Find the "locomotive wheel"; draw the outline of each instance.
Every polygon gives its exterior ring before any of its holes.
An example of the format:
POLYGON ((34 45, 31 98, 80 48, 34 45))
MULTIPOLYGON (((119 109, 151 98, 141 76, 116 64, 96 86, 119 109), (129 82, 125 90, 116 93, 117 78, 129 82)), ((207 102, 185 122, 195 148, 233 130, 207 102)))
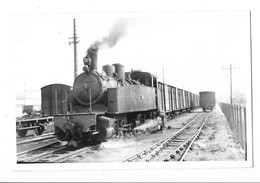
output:
POLYGON ((66 130, 65 134, 64 132, 62 132, 58 133, 57 136, 58 140, 63 141, 69 141, 67 142, 71 141, 73 136, 71 134, 69 130, 66 130))
POLYGON ((21 137, 25 137, 27 133, 28 130, 16 130, 17 134, 21 137))
POLYGON ((35 129, 35 134, 38 135, 42 135, 43 134, 45 130, 45 126, 40 124, 38 128, 35 129))
POLYGON ((60 128, 56 127, 55 128, 55 134, 58 140, 63 141, 68 141, 72 140, 72 135, 69 130, 66 130, 65 134, 60 128))

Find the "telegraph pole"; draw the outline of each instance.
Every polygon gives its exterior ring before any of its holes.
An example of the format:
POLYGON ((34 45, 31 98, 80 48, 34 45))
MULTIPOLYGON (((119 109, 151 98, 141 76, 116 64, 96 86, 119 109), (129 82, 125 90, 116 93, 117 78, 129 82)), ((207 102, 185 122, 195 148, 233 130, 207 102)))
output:
POLYGON ((223 68, 224 69, 229 69, 230 76, 229 74, 230 80, 230 113, 231 119, 229 120, 233 121, 234 117, 233 116, 233 102, 232 98, 233 100, 232 93, 232 70, 237 68, 233 67, 232 66, 231 64, 229 67, 223 68))
POLYGON ((73 39, 73 41, 70 41, 69 44, 70 46, 72 42, 74 45, 74 79, 76 78, 78 74, 77 63, 77 43, 79 43, 79 41, 77 41, 78 36, 77 38, 76 33, 76 21, 74 17, 73 22, 73 37, 68 38, 71 39, 73 39))
POLYGON ((224 68, 222 69, 229 70, 230 84, 230 103, 232 106, 233 102, 232 97, 233 99, 232 92, 232 70, 234 69, 238 69, 236 68, 231 65, 228 67, 224 67, 226 68, 222 67, 224 68))

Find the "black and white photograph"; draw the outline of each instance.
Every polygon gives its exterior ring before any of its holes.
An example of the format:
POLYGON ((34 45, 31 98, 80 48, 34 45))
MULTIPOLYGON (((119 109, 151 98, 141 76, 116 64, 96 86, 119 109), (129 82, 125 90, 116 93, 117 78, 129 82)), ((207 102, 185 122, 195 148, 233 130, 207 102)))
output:
POLYGON ((4 143, 8 145, 11 172, 19 174, 22 178, 15 181, 56 181, 61 174, 63 181, 177 181, 191 181, 191 177, 201 178, 197 171, 210 172, 203 180, 219 181, 234 179, 225 175, 212 180, 210 175, 215 169, 218 175, 230 169, 242 171, 254 168, 257 156, 254 152, 254 133, 255 122, 253 118, 253 94, 254 84, 252 75, 254 59, 252 52, 254 10, 248 9, 225 9, 203 10, 193 9, 157 11, 136 10, 130 11, 100 11, 96 10, 80 11, 41 11, 36 2, 37 12, 13 12, 8 15, 9 28, 10 62, 11 67, 4 75, 11 84, 3 85, 13 88, 9 94, 12 98, 8 105, 10 113, 5 115, 8 129, 5 128, 4 143), (134 176, 136 170, 147 171, 141 179, 134 176), (35 172, 44 172, 44 178, 32 176, 35 172), (182 171, 192 172, 192 176, 183 178, 182 171), (172 170, 177 171, 176 180, 168 174, 172 170), (84 170, 91 178, 78 177, 84 170), (65 179, 70 174, 75 174, 75 178, 65 179), (103 171, 112 171, 112 174, 100 173, 103 171))

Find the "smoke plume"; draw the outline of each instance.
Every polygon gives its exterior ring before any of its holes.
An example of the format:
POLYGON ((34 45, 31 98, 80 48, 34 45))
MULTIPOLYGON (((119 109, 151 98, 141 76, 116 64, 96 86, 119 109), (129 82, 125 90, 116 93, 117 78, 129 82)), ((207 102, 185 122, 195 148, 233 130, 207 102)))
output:
POLYGON ((127 24, 126 20, 122 19, 120 19, 110 30, 108 35, 104 37, 100 40, 95 41, 90 47, 90 48, 99 49, 107 47, 107 48, 111 48, 117 44, 117 43, 120 39, 121 38, 126 35, 126 30, 127 24))

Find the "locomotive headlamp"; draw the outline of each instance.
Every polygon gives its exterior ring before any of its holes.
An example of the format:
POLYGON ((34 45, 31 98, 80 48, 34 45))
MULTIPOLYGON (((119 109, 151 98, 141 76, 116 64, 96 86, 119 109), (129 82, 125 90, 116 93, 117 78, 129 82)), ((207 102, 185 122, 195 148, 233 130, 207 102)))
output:
POLYGON ((85 66, 86 65, 89 66, 91 62, 91 58, 87 56, 83 58, 83 62, 85 66))
POLYGON ((85 72, 89 70, 87 66, 84 66, 83 69, 84 73, 85 72))

